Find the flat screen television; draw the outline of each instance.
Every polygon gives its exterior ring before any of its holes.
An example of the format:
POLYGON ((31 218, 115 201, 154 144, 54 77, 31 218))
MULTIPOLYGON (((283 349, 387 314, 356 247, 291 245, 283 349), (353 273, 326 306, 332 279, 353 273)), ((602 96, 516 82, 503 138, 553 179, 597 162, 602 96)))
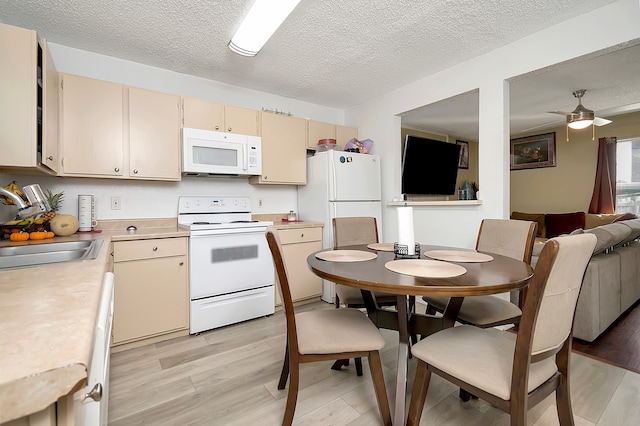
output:
POLYGON ((460 149, 461 145, 415 136, 407 135, 405 143, 402 167, 402 193, 406 195, 455 195, 460 149))

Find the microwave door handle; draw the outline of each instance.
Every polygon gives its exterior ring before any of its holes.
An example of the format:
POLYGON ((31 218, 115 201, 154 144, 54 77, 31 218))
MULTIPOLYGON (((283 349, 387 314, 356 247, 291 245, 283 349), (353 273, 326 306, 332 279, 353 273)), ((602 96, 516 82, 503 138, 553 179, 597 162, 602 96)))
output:
POLYGON ((244 170, 246 172, 249 168, 249 150, 246 148, 249 148, 245 145, 243 144, 239 146, 242 150, 242 157, 244 160, 244 167, 241 169, 244 170))

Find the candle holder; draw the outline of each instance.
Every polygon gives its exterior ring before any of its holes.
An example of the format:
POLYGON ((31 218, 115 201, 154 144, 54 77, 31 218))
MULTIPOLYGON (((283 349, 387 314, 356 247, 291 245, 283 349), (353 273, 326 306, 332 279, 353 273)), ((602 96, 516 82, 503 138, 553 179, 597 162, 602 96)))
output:
POLYGON ((419 259, 421 255, 420 250, 421 252, 420 244, 415 242, 415 255, 408 255, 408 245, 396 243, 395 241, 394 246, 394 253, 396 259, 419 259))

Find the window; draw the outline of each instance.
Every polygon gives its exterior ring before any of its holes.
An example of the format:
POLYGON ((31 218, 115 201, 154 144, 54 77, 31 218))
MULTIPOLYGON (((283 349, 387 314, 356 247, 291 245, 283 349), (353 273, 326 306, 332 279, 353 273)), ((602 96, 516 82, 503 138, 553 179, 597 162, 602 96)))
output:
POLYGON ((629 212, 640 216, 640 137, 617 141, 616 158, 616 213, 624 213, 629 212))

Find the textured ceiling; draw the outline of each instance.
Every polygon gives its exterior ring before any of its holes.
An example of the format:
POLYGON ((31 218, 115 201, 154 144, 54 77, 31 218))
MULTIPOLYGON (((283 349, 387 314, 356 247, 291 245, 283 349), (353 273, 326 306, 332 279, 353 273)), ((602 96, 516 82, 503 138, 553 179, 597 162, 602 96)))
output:
MULTIPOLYGON (((257 90, 341 109, 348 108, 558 23, 608 4, 614 0, 497 0, 491 1, 469 0, 342 0, 302 1, 255 58, 242 57, 231 52, 226 46, 253 0, 3 0, 0 10, 0 22, 37 30, 40 36, 54 43, 257 90)), ((573 108, 572 89, 556 88, 563 99, 554 109, 573 108)), ((591 92, 583 99, 587 106, 591 92)))

